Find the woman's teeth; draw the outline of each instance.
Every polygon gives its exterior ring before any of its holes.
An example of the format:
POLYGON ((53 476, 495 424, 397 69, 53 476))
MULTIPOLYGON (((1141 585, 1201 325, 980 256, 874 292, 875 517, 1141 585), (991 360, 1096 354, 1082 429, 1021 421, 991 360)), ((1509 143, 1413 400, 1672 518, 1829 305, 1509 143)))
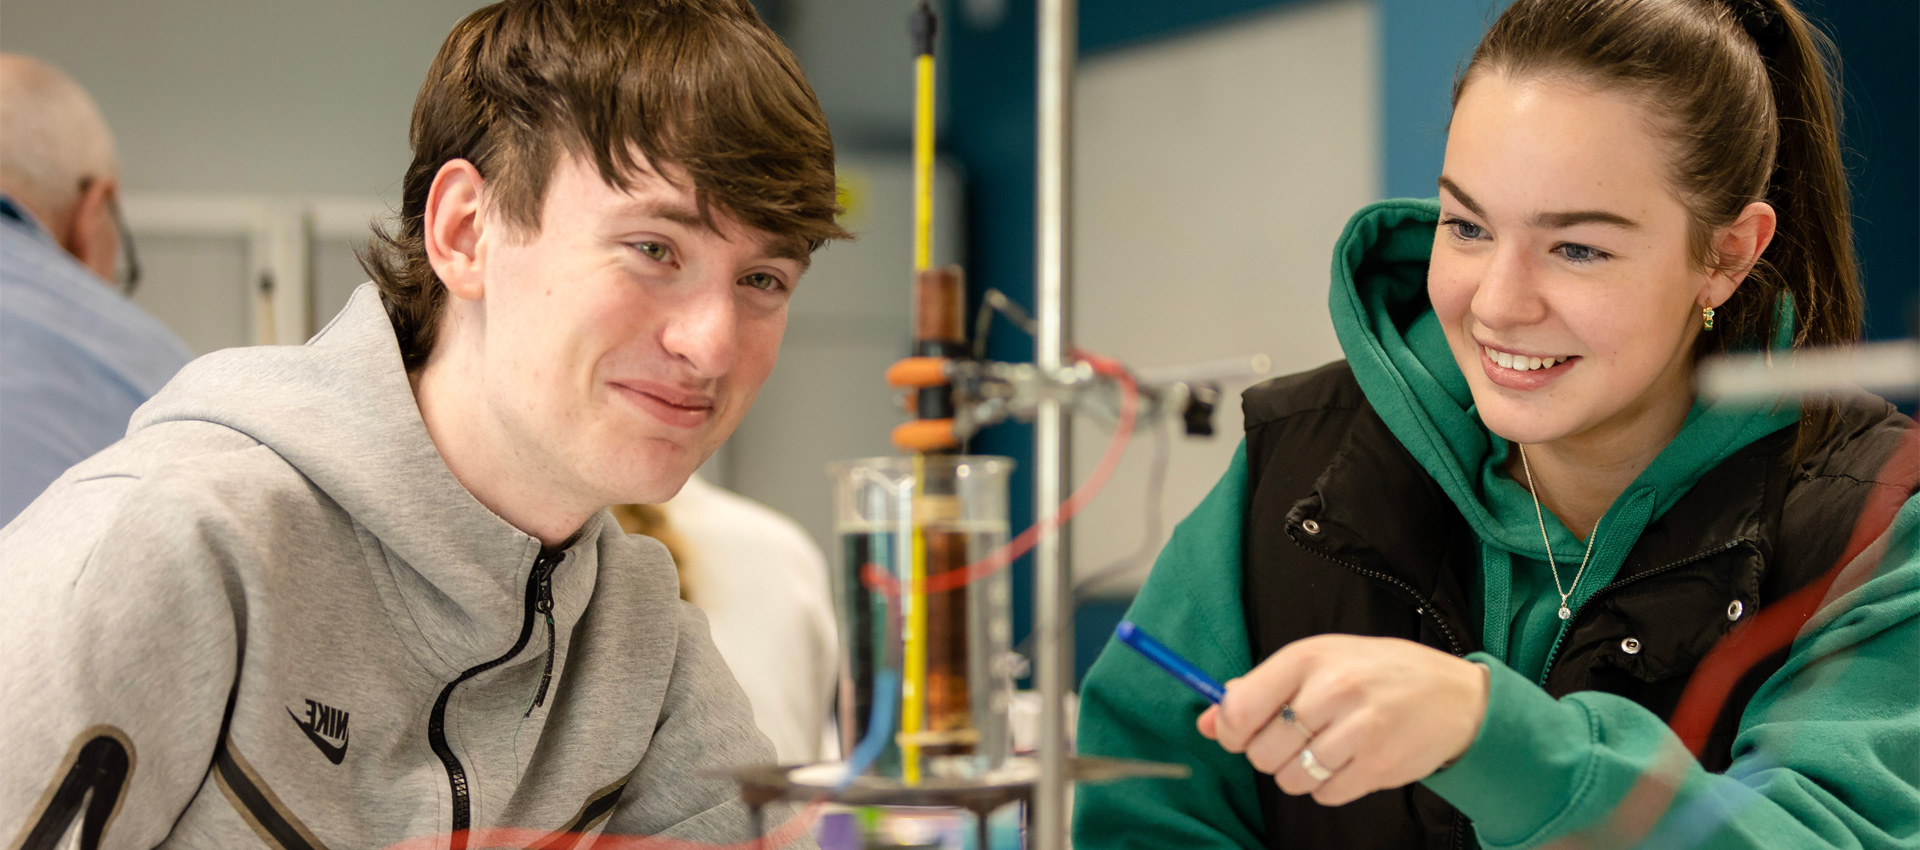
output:
POLYGON ((1550 368, 1571 358, 1569 357, 1558 357, 1542 358, 1511 354, 1483 346, 1483 350, 1489 359, 1501 367, 1517 371, 1529 371, 1550 368))

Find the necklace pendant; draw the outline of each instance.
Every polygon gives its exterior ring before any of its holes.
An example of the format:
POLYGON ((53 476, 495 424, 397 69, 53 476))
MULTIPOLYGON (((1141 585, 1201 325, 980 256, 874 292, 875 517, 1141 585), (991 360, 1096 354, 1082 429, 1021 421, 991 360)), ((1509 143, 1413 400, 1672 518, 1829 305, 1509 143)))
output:
POLYGON ((1567 620, 1570 618, 1571 614, 1570 608, 1563 604, 1558 611, 1559 620, 1567 620))

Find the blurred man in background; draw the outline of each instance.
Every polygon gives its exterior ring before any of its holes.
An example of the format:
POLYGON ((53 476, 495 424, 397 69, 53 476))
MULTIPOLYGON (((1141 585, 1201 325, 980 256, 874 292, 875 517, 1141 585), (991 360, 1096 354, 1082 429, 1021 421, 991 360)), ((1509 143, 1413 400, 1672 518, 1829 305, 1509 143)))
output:
POLYGON ((155 393, 191 356, 177 337, 126 299, 135 281, 130 245, 118 213, 119 169, 113 138, 96 104, 76 82, 60 70, 29 56, 0 53, 0 525, 8 522, 69 467, 123 437, 133 410, 155 393))

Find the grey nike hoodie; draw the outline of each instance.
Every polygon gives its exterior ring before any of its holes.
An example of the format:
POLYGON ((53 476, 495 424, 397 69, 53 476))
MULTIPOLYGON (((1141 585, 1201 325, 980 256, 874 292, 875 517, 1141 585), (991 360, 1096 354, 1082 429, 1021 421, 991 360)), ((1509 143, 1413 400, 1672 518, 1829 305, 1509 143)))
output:
POLYGON ((461 846, 459 829, 518 828, 526 845, 548 833, 660 834, 726 843, 750 838, 749 819, 732 783, 702 776, 704 769, 773 761, 773 749, 753 725, 747 700, 715 650, 702 614, 678 599, 674 568, 659 543, 625 535, 604 511, 555 553, 484 508, 453 477, 427 435, 377 292, 366 284, 332 323, 305 346, 225 350, 196 360, 135 414, 125 439, 67 472, 0 533, 0 581, 10 604, 0 623, 0 837, 10 847, 52 847, 71 831, 83 846, 357 848, 461 846))

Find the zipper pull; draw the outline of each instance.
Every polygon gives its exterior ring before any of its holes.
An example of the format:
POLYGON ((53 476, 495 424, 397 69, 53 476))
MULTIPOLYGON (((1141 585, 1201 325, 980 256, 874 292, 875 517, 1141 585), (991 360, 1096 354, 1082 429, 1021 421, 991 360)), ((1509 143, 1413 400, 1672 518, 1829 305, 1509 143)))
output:
POLYGON ((535 606, 537 611, 548 615, 550 620, 553 606, 551 575, 554 568, 557 564, 557 560, 548 564, 538 574, 535 606))
POLYGON ((542 614, 546 625, 548 641, 542 678, 535 699, 524 716, 530 716, 533 710, 543 705, 550 686, 556 649, 555 642, 555 621, 552 614, 553 604, 551 574, 561 560, 565 557, 564 553, 536 566, 537 580, 535 610, 542 614))

